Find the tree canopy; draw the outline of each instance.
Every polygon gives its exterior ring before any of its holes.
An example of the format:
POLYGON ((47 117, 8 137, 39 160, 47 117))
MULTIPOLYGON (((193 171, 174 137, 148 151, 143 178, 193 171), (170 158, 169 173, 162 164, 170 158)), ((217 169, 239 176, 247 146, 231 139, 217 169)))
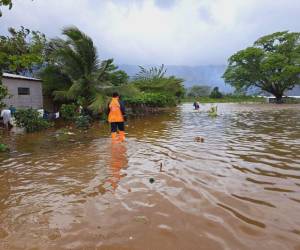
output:
POLYGON ((101 61, 98 56, 97 50, 93 43, 92 39, 76 27, 68 27, 63 29, 63 34, 67 39, 53 39, 51 42, 51 48, 49 64, 44 69, 41 73, 41 76, 44 81, 44 85, 45 91, 54 96, 54 100, 63 101, 75 101, 81 104, 85 108, 95 111, 95 112, 104 107, 105 101, 105 96, 103 92, 103 88, 111 86, 107 73, 116 68, 112 66, 113 59, 110 59, 101 61))
POLYGON ((135 79, 132 83, 140 90, 144 92, 161 93, 178 97, 179 98, 183 97, 185 93, 185 90, 183 86, 183 79, 177 78, 174 76, 165 76, 167 70, 163 64, 159 67, 152 67, 149 69, 143 68, 145 67, 140 66, 140 72, 133 78, 135 79))
POLYGON ((12 28, 8 28, 9 34, 8 36, 0 36, 0 68, 5 71, 18 74, 33 73, 34 70, 40 68, 46 60, 47 54, 47 50, 48 42, 46 36, 42 33, 38 31, 32 31, 22 26, 19 30, 12 28))
POLYGON ((249 47, 236 53, 229 58, 229 64, 223 76, 226 83, 228 83, 237 89, 248 89, 252 87, 255 87, 272 94, 276 97, 277 101, 280 102, 285 91, 292 89, 300 83, 300 33, 296 33, 285 31, 275 33, 259 38, 252 47, 249 47))
MULTIPOLYGON (((13 7, 13 1, 11 0, 0 0, 0 7, 3 6, 8 6, 9 10, 10 9, 13 7)), ((2 15, 1 9, 0 8, 0 18, 2 15)))
POLYGON ((124 71, 123 70, 119 70, 117 66, 113 64, 113 59, 110 59, 109 62, 107 69, 102 78, 106 81, 110 83, 114 86, 121 86, 127 84, 129 80, 129 78, 128 74, 124 71))
MULTIPOLYGON (((12 7, 12 0, 0 0, 0 7, 3 6, 8 6, 10 10, 12 7)), ((1 9, 0 8, 0 18, 2 15, 1 9)))

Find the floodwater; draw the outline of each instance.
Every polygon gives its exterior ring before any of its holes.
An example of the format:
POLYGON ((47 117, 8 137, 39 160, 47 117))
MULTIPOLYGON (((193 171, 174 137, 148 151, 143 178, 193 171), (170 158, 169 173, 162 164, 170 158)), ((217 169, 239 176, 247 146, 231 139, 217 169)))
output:
POLYGON ((191 104, 185 104, 167 113, 130 120, 127 128, 128 138, 126 143, 112 144, 109 138, 107 124, 96 124, 86 133, 79 133, 75 131, 75 135, 59 136, 55 129, 41 133, 4 135, 2 139, 11 146, 12 152, 0 155, 0 249, 108 249, 123 250, 140 249, 144 250, 241 249, 300 249, 300 106, 256 104, 219 104, 219 117, 210 118, 205 111, 210 105, 201 106, 202 112, 193 112, 191 104), (203 143, 193 140, 198 136, 205 138, 203 143))

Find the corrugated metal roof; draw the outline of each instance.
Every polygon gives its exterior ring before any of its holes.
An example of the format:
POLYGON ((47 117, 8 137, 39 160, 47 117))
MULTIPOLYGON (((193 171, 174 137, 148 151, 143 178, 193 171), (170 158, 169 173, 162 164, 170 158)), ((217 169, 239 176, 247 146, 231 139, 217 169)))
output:
POLYGON ((3 78, 9 78, 20 79, 34 81, 42 81, 41 79, 33 78, 32 77, 28 77, 20 75, 8 73, 3 73, 3 78))

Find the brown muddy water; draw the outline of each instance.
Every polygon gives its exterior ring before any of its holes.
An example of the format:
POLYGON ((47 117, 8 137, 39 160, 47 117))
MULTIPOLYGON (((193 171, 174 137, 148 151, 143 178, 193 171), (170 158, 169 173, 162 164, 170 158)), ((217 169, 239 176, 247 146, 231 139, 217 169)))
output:
POLYGON ((167 113, 130 120, 127 127, 128 139, 126 143, 112 144, 109 138, 107 124, 96 124, 86 133, 64 136, 58 136, 54 129, 43 133, 3 135, 2 140, 10 145, 12 152, 0 155, 0 249, 127 249, 163 250, 222 249, 300 249, 300 105, 279 105, 219 104, 219 117, 210 118, 203 109, 208 109, 209 105, 202 106, 202 113, 193 111, 191 104, 185 104, 167 113), (196 136, 204 137, 204 143, 193 141, 196 136), (164 169, 160 173, 161 162, 164 169), (155 181, 150 184, 150 177, 155 181))

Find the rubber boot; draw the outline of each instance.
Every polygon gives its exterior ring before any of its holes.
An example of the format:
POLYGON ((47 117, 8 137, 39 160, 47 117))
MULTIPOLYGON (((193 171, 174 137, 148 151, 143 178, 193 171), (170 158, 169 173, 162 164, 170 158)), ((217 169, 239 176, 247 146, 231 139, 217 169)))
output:
POLYGON ((123 142, 124 140, 125 142, 125 132, 123 131, 119 131, 119 141, 123 142))
POLYGON ((114 140, 118 139, 117 138, 117 133, 116 132, 112 132, 111 134, 111 138, 114 140))

